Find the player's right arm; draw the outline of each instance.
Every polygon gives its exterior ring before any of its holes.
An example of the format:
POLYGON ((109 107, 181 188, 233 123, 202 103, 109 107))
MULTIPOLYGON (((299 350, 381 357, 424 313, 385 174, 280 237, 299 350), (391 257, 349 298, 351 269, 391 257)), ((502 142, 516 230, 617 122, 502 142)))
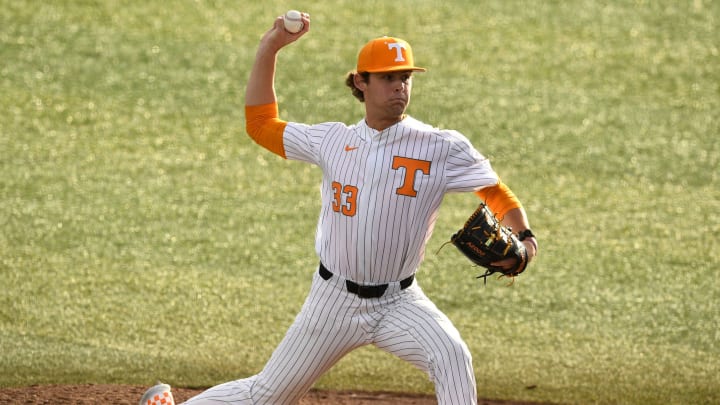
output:
POLYGON ((245 99, 246 121, 246 129, 251 138, 262 146, 279 155, 285 157, 282 136, 286 123, 279 119, 277 100, 274 87, 274 83, 277 55, 280 49, 297 40, 309 30, 310 23, 308 14, 303 14, 304 29, 294 35, 284 30, 283 17, 276 18, 272 28, 265 33, 260 42, 247 84, 245 99))
POLYGON ((261 39, 253 66, 247 83, 245 104, 250 106, 268 104, 276 102, 274 86, 275 69, 278 52, 284 47, 295 41, 308 32, 310 25, 309 15, 303 13, 302 18, 304 25, 303 29, 295 34, 291 34, 284 29, 283 20, 282 16, 276 18, 271 29, 266 32, 261 39))

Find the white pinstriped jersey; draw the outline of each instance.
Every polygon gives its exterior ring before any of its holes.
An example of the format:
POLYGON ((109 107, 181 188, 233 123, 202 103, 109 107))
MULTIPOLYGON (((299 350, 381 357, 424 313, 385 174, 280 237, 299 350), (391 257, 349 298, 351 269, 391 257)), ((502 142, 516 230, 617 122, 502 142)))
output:
POLYGON ((368 127, 364 120, 352 126, 334 122, 311 125, 288 123, 284 133, 284 146, 287 158, 317 164, 323 171, 321 192, 322 206, 316 236, 316 250, 321 260, 332 272, 362 284, 377 284, 401 280, 415 273, 424 256, 425 245, 432 233, 444 193, 456 191, 472 191, 498 183, 498 178, 488 160, 473 147, 465 136, 455 131, 434 128, 407 116, 404 120, 380 132, 368 127))

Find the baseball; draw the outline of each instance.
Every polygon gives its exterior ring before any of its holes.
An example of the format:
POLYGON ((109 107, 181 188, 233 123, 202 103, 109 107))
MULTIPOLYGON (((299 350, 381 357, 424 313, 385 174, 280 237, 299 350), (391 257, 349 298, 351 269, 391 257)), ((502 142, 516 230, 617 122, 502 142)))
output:
POLYGON ((301 19, 301 13, 296 10, 290 10, 283 16, 284 22, 284 26, 285 30, 291 33, 297 33, 303 29, 304 25, 301 19))

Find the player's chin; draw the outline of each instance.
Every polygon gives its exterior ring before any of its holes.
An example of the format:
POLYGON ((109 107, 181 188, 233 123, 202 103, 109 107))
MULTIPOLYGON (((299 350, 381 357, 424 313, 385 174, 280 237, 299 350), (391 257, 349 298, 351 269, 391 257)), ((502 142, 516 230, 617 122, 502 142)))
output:
POLYGON ((404 114, 407 107, 407 102, 406 102, 402 100, 393 100, 393 101, 389 103, 388 109, 394 114, 392 115, 400 115, 404 114))

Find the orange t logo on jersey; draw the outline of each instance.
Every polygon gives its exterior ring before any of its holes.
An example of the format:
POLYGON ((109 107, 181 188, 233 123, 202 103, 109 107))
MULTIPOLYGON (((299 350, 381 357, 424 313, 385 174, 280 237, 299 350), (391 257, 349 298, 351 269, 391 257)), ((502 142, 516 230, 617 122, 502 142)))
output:
POLYGON ((415 177, 418 171, 422 172, 422 174, 429 175, 430 173, 431 162, 429 161, 421 160, 398 156, 393 156, 392 168, 397 171, 400 167, 405 168, 405 174, 402 186, 396 189, 396 194, 412 197, 417 196, 417 191, 414 187, 415 177))

